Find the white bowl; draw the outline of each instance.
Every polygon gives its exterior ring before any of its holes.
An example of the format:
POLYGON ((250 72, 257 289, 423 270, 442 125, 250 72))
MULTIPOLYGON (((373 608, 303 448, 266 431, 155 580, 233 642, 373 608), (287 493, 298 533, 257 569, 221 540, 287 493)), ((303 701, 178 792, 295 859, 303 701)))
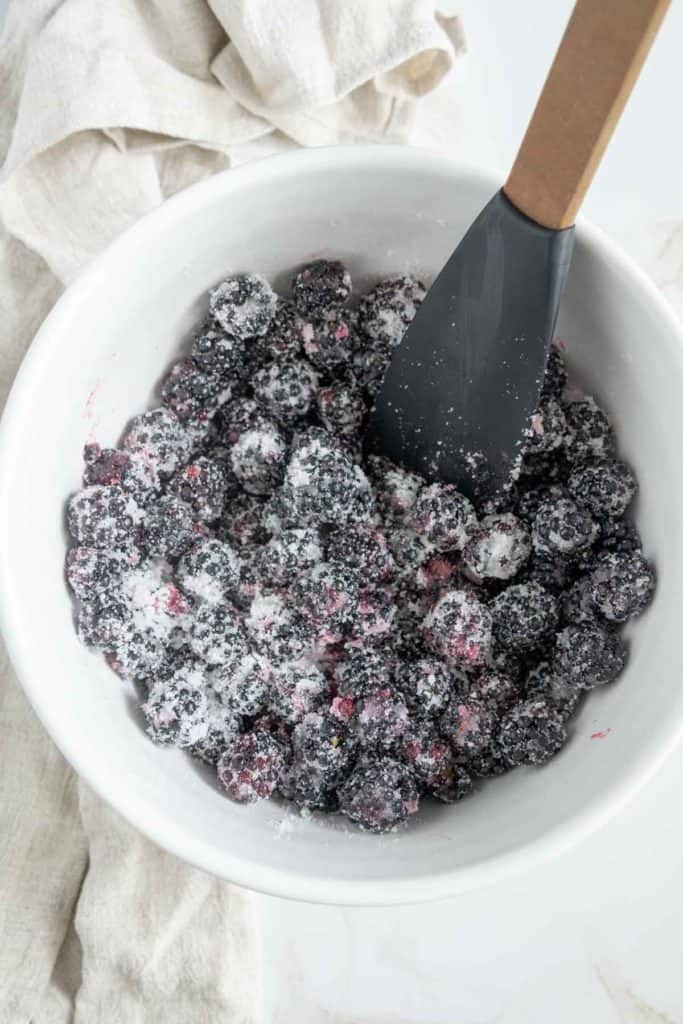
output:
POLYGON ((335 254, 346 260, 361 286, 372 275, 410 269, 429 276, 439 268, 497 185, 441 156, 400 147, 353 147, 299 152, 241 167, 187 190, 138 223, 93 263, 63 296, 42 327, 19 373, 2 421, 0 449, 0 600, 3 630, 16 671, 43 723, 72 765, 97 792, 153 840, 179 856, 219 876, 264 892, 306 900, 350 904, 388 904, 444 897, 554 855, 604 821, 638 789, 674 746, 683 725, 683 649, 678 641, 682 554, 680 527, 683 469, 678 440, 683 436, 683 339, 680 327, 648 280, 595 229, 581 224, 559 330, 573 368, 614 415, 623 454, 636 468, 642 487, 636 510, 647 553, 658 563, 659 583, 654 606, 629 630, 632 650, 629 666, 617 684, 593 692, 573 725, 571 743, 543 769, 518 769, 457 806, 427 806, 401 834, 375 838, 335 820, 303 820, 272 802, 246 808, 228 802, 203 769, 181 752, 162 750, 150 743, 137 722, 132 690, 78 642, 73 628, 71 602, 63 579, 65 498, 79 485, 82 445, 92 438, 115 445, 127 418, 149 406, 155 384, 200 313, 207 287, 229 272, 255 268, 282 285, 291 267, 316 254, 335 254))

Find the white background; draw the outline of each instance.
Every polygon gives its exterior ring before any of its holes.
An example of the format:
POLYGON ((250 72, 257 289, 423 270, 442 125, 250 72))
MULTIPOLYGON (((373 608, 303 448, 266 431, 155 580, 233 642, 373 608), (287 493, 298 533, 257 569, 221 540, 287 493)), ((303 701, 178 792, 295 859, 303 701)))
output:
MULTIPOLYGON (((683 749, 625 812, 592 839, 544 868, 492 888, 430 906, 371 910, 317 907, 261 898, 267 1024, 668 1024, 683 1024, 683 749)), ((640 262, 683 316, 683 0, 675 1, 585 204, 585 212, 640 262)), ((454 150, 464 162, 485 167, 504 179, 572 5, 568 0, 463 0, 456 6, 463 16, 470 52, 464 66, 429 101, 417 141, 454 150)), ((7 0, 0 0, 1 23, 7 0)))

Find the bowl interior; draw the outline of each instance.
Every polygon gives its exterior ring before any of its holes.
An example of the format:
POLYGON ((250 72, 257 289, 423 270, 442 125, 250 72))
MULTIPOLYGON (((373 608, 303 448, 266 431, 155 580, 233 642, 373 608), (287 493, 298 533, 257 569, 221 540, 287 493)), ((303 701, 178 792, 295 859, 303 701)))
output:
POLYGON ((614 415, 623 454, 637 469, 641 485, 637 514, 647 553, 658 563, 659 587, 653 607, 629 631, 632 648, 629 666, 617 684, 593 693, 572 725, 572 742, 542 770, 516 770, 456 807, 430 806, 398 836, 368 837, 336 820, 304 820, 271 802, 245 809, 226 801, 203 768, 179 752, 157 749, 142 733, 132 691, 78 641, 73 630, 71 603, 63 579, 65 497, 79 485, 82 445, 89 440, 115 445, 128 418, 152 403, 155 384, 200 315, 207 287, 229 272, 255 268, 282 285, 290 268, 312 256, 334 254, 346 260, 360 285, 381 274, 409 270, 432 276, 496 186, 457 170, 449 161, 408 150, 357 148, 301 153, 230 172, 182 195, 130 231, 75 284, 44 325, 19 377, 2 425, 0 528, 3 554, 0 578, 4 630, 17 671, 48 730, 87 781, 158 843, 224 877, 280 895, 343 902, 387 902, 443 895, 565 844, 613 809, 655 765, 677 736, 683 708, 675 621, 680 593, 681 540, 678 514, 683 476, 677 440, 683 433, 683 405, 679 398, 683 353, 675 326, 652 292, 592 230, 580 231, 559 329, 572 368, 614 415))

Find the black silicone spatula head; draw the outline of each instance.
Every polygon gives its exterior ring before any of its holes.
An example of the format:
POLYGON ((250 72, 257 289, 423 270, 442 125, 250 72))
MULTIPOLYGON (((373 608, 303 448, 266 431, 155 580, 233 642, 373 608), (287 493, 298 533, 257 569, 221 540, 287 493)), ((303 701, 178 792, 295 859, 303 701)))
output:
POLYGON ((509 477, 514 460, 519 456, 522 435, 538 402, 544 371, 572 251, 573 228, 555 231, 541 226, 522 215, 500 191, 485 207, 435 281, 393 357, 376 402, 368 436, 370 447, 432 479, 454 483, 468 495, 494 490, 509 477))
POLYGON ((369 423, 367 446, 428 477, 454 483, 469 495, 479 496, 499 490, 507 483, 523 442, 523 433, 538 402, 546 362, 571 255, 574 218, 670 0, 578 0, 506 185, 479 215, 436 280, 392 358, 369 423))

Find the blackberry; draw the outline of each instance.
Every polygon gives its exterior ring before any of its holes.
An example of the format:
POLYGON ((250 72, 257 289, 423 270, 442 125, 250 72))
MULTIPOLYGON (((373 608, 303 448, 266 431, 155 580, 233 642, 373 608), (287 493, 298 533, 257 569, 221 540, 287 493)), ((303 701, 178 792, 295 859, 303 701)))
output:
POLYGON ((199 741, 206 735, 208 727, 207 717, 208 703, 204 686, 205 682, 202 672, 196 669, 181 669, 168 680, 157 682, 152 687, 146 702, 141 707, 147 722, 147 733, 156 743, 184 747, 190 747, 199 741))
POLYGON ((362 593, 356 607, 356 613, 350 629, 348 644, 358 647, 375 645, 383 647, 389 642, 397 619, 398 608, 390 592, 379 590, 362 593))
POLYGON ((466 668, 481 665, 486 659, 491 643, 492 620, 489 610, 475 597, 464 591, 452 590, 445 593, 422 621, 421 630, 427 645, 434 654, 441 657, 451 666, 466 668))
POLYGON ((590 578, 590 590, 593 601, 602 615, 612 622, 620 623, 641 614, 652 600, 655 587, 655 572, 638 551, 632 553, 610 552, 600 555, 590 578))
POLYGON ((150 633, 138 630, 132 622, 127 621, 118 633, 106 657, 107 663, 122 678, 135 681, 146 681, 151 678, 156 679, 156 674, 166 660, 166 645, 160 641, 158 637, 150 633))
POLYGON ((215 421, 216 436, 221 443, 226 445, 228 449, 237 442, 244 433, 270 423, 262 406, 252 398, 240 397, 227 403, 218 411, 215 421))
POLYGON ((419 784, 432 796, 446 803, 457 802, 469 793, 472 787, 472 779, 462 766, 457 764, 451 746, 428 727, 410 730, 401 744, 401 758, 409 768, 419 784))
POLYGON ((311 661, 298 661, 281 665, 273 676, 270 694, 270 707, 273 712, 289 724, 293 725, 302 720, 306 714, 319 710, 329 691, 328 685, 324 675, 311 661))
POLYGON ((420 305, 426 294, 426 287, 415 278, 408 274, 382 280, 369 292, 361 298, 359 309, 359 322, 361 328, 368 338, 389 352, 399 344, 407 328, 414 318, 420 305))
POLYGON ((286 752, 281 742, 272 734, 262 730, 254 729, 239 735, 232 740, 217 762, 217 775, 228 796, 235 802, 248 804, 270 797, 275 790, 286 769, 286 752))
POLYGON ((408 709, 400 694, 386 687, 360 696, 355 703, 355 712, 352 724, 361 747, 365 749, 388 751, 395 748, 408 727, 409 719, 408 709))
POLYGON ((245 274, 228 278, 211 290, 209 294, 209 307, 211 315, 228 334, 243 340, 263 336, 268 330, 276 309, 277 297, 266 280, 262 276, 255 274, 245 274))
POLYGON ((207 372, 198 366, 194 360, 187 358, 179 361, 172 367, 161 386, 161 396, 163 404, 173 410, 181 421, 209 416, 230 397, 231 391, 229 383, 222 377, 217 374, 207 372))
POLYGON ((619 518, 624 514, 636 493, 637 483, 631 469, 624 462, 612 462, 582 467, 576 470, 570 475, 567 485, 576 502, 584 504, 593 517, 599 521, 606 517, 619 518))
POLYGON ((67 505, 67 522, 69 531, 79 546, 98 548, 115 549, 128 546, 135 541, 136 529, 144 514, 133 498, 116 485, 104 486, 95 485, 88 487, 72 496, 67 505))
POLYGON ((526 678, 524 687, 526 700, 542 700, 559 713, 563 720, 568 719, 575 711, 580 701, 583 692, 574 681, 556 672, 551 661, 543 661, 530 670, 526 678))
POLYGON ((542 389, 542 399, 560 399, 567 384, 567 371, 562 357, 557 347, 553 345, 550 350, 546 366, 544 379, 542 389))
POLYGON ((99 444, 92 443, 84 446, 84 457, 85 467, 83 477, 83 486, 102 485, 118 485, 137 502, 140 507, 145 507, 159 493, 161 486, 159 475, 154 465, 139 453, 122 451, 115 449, 102 449, 99 444))
POLYGON ((349 272, 342 262, 337 260, 317 259, 305 265, 295 276, 292 283, 293 296, 296 307, 307 316, 320 318, 337 309, 345 303, 351 291, 352 284, 349 272))
POLYGON ((283 498, 289 515, 299 525, 322 525, 327 524, 341 526, 366 518, 371 504, 370 485, 363 471, 351 461, 347 453, 332 441, 329 434, 323 431, 309 430, 295 447, 286 470, 283 491, 283 498))
POLYGON ((421 477, 398 466, 381 456, 368 456, 368 467, 373 483, 378 506, 383 516, 389 520, 403 521, 412 513, 418 494, 424 485, 424 481, 421 477))
POLYGON ((570 462, 574 464, 606 459, 613 455, 614 447, 614 438, 608 418, 592 397, 586 397, 581 400, 569 403, 565 407, 567 430, 565 449, 570 462))
POLYGON ((355 351, 351 367, 353 374, 366 393, 371 404, 377 394, 382 384, 391 359, 391 352, 389 348, 376 346, 374 342, 365 342, 355 351))
POLYGON ((229 483, 227 472, 221 463, 206 456, 200 456, 175 474, 168 483, 167 494, 175 496, 192 508, 195 519, 205 522, 211 522, 219 518, 223 510, 228 491, 229 483))
POLYGON ((600 552, 630 553, 634 554, 640 552, 641 546, 641 540, 637 528, 628 518, 618 518, 616 519, 606 519, 601 523, 600 552))
POLYGON ((147 462, 151 463, 162 477, 169 476, 185 463, 190 455, 193 444, 192 436, 171 409, 158 407, 133 418, 122 440, 122 445, 125 450, 142 455, 147 462))
POLYGON ((436 555, 435 547, 421 534, 417 533, 408 527, 396 527, 388 535, 388 544, 397 567, 399 578, 414 587, 416 583, 416 575, 419 569, 427 565, 436 555))
POLYGON ((419 808, 419 794, 413 775, 406 766, 390 758, 384 758, 374 761, 362 762, 358 765, 339 791, 339 809, 363 830, 375 833, 381 833, 393 830, 419 808))
POLYGON ((269 532, 265 525, 265 504, 262 498, 256 495, 248 493, 241 493, 227 503, 219 528, 219 537, 241 549, 264 543, 269 539, 269 532))
POLYGON ((92 599, 98 595, 116 589, 124 572, 139 562, 140 554, 134 547, 126 551, 87 547, 73 547, 66 554, 66 577, 71 588, 77 597, 85 601, 92 599))
POLYGON ((230 658, 234 645, 242 645, 244 636, 240 617, 235 607, 226 602, 218 604, 202 604, 197 610, 194 616, 189 641, 193 653, 208 665, 215 666, 225 662, 230 658))
POLYGON ((558 500, 568 498, 569 494, 567 490, 561 483, 535 483, 531 486, 523 488, 517 494, 514 508, 515 514, 527 524, 531 526, 540 507, 545 504, 552 504, 558 500))
POLYGON ((143 545, 150 554, 166 558, 179 558, 204 536, 205 529, 196 519, 191 506, 172 495, 167 495, 160 498, 148 511, 143 528, 143 545))
POLYGON ((269 415, 284 424, 291 425, 306 417, 314 404, 318 386, 318 377, 312 366, 305 359, 288 359, 264 367, 253 376, 252 381, 255 397, 261 404, 269 415))
POLYGON ((292 736, 294 764, 299 766, 311 776, 319 779, 326 789, 338 785, 346 777, 353 763, 357 750, 357 740, 345 725, 336 718, 324 712, 313 712, 305 715, 295 727, 292 736))
POLYGON ((585 690, 611 682, 618 677, 625 665, 627 658, 627 650, 622 639, 617 635, 597 625, 571 625, 566 627, 557 635, 553 663, 555 671, 572 685, 585 690))
MULTIPOLYGON (((343 698, 347 697, 354 698, 390 686, 394 666, 393 661, 385 652, 369 649, 347 649, 345 658, 334 667, 334 684, 339 695, 343 698)), ((350 717, 342 707, 336 709, 335 713, 341 714, 342 719, 350 717)))
POLYGON ((491 610, 493 635, 498 643, 517 652, 531 651, 540 647, 555 631, 558 620, 557 601, 553 596, 536 583, 522 583, 510 586, 492 601, 491 610))
POLYGON ((533 523, 532 534, 532 542, 535 550, 542 554, 551 555, 572 556, 591 546, 597 538, 599 530, 597 525, 585 509, 569 499, 560 499, 553 502, 547 502, 540 506, 533 523))
POLYGON ((250 653, 242 654, 244 641, 241 636, 234 645, 228 662, 223 664, 212 673, 211 680, 219 700, 233 715, 254 717, 268 710, 271 698, 270 676, 267 664, 261 656, 250 653))
POLYGON ((301 355, 301 348, 300 339, 302 324, 301 317, 293 303, 278 296, 275 312, 269 326, 267 333, 253 342, 251 347, 256 350, 258 357, 262 363, 276 362, 285 359, 296 358, 301 355))
POLYGON ((401 693, 412 715, 418 718, 431 718, 439 714, 446 708, 457 678, 440 659, 423 657, 413 660, 403 660, 397 667, 395 677, 397 687, 401 693))
POLYGON ((488 751, 498 718, 497 710, 472 699, 461 700, 456 697, 449 705, 440 720, 440 732, 450 743, 458 760, 467 763, 469 759, 478 757, 488 751))
POLYGON ((560 447, 563 443, 567 427, 565 415, 561 405, 556 399, 549 398, 542 401, 531 417, 530 424, 525 433, 525 448, 526 452, 533 455, 550 452, 560 447))
POLYGON ((239 557, 230 545, 215 538, 207 538, 202 540, 182 556, 177 568, 177 579, 184 591, 194 597, 211 604, 220 603, 227 599, 233 600, 240 594, 241 566, 239 557))
POLYGON ((595 625, 600 614, 593 599, 590 577, 580 577, 561 595, 560 606, 560 617, 563 625, 595 625))
POLYGON ((370 523, 361 523, 342 530, 332 531, 327 542, 327 556, 331 561, 343 564, 349 568, 363 574, 365 586, 373 589, 391 577, 395 568, 394 559, 389 549, 385 535, 377 527, 370 523))
POLYGON ((260 425, 244 432, 231 449, 231 465, 234 473, 244 489, 253 494, 259 495, 271 493, 282 481, 285 466, 287 449, 285 438, 275 423, 264 422, 260 425))
POLYGON ((423 536, 440 551, 462 550, 475 531, 477 524, 475 511, 470 501, 451 484, 434 483, 423 488, 417 498, 414 508, 412 523, 414 529, 423 536))
POLYGON ((324 625, 332 634, 339 634, 339 638, 348 630, 356 615, 359 596, 360 582, 358 573, 340 563, 328 562, 321 562, 292 581, 291 592, 297 608, 305 618, 319 625, 324 625))
POLYGON ((88 646, 96 646, 109 653, 113 653, 117 642, 129 623, 129 611, 123 600, 114 593, 103 591, 80 605, 78 613, 78 635, 82 642, 88 646))
POLYGON ((288 800, 292 802, 297 806, 309 810, 320 810, 332 813, 338 810, 338 797, 334 787, 326 786, 323 778, 316 773, 309 770, 305 765, 295 762, 289 768, 279 783, 279 792, 288 800))
POLYGON ((271 539, 265 546, 259 549, 257 556, 257 569, 259 577, 269 586, 278 588, 287 586, 301 574, 323 561, 323 542, 319 531, 313 527, 287 529, 271 539))
POLYGON ((475 530, 463 550, 463 560, 467 568, 475 579, 491 578, 505 580, 514 577, 527 560, 531 551, 531 543, 528 531, 520 519, 509 512, 486 516, 475 530))
POLYGON ((355 346, 355 338, 352 324, 347 316, 335 311, 321 319, 301 322, 300 335, 303 349, 308 359, 319 370, 325 372, 339 372, 341 368, 348 368, 352 363, 355 346))
POLYGON ((358 434, 361 430, 366 413, 367 407, 357 382, 353 379, 324 386, 319 389, 316 397, 318 414, 323 425, 328 431, 344 436, 352 437, 358 434))
POLYGON ((307 656, 315 644, 316 638, 315 631, 310 622, 297 612, 278 595, 257 596, 252 600, 246 622, 246 626, 258 649, 263 651, 275 666, 307 656))
POLYGON ((526 764, 537 765, 543 763, 557 753, 566 742, 567 734, 560 714, 545 701, 532 699, 521 703, 512 709, 502 720, 498 734, 498 741, 506 764, 510 767, 526 764))
POLYGON ((205 735, 190 746, 190 753, 207 764, 215 766, 221 757, 238 736, 240 731, 240 723, 239 718, 233 715, 217 698, 211 688, 207 686, 206 690, 207 704, 206 718, 207 728, 205 735))
POLYGON ((512 703, 518 697, 518 688, 513 678, 501 672, 485 669, 470 683, 467 689, 467 704, 473 702, 484 707, 500 712, 512 703))
POLYGON ((222 379, 224 382, 239 379, 243 374, 245 365, 246 347, 244 341, 237 337, 225 332, 218 322, 208 316, 195 333, 191 352, 192 360, 202 372, 210 377, 222 379))
POLYGON ((559 555, 555 556, 534 552, 529 560, 523 573, 524 581, 535 583, 551 593, 560 596, 567 588, 573 579, 575 564, 559 555))

